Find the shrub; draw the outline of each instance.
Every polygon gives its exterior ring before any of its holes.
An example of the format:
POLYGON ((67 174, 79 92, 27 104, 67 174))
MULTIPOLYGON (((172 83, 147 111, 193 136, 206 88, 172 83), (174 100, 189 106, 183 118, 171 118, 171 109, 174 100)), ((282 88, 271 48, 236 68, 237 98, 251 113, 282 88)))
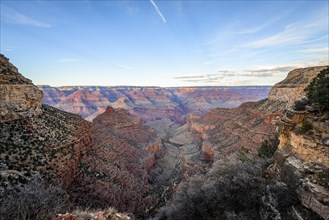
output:
POLYGON ((310 102, 319 105, 320 109, 325 110, 329 110, 329 67, 320 72, 312 81, 309 86, 304 90, 307 91, 307 96, 310 102))
POLYGON ((232 158, 227 161, 216 161, 212 169, 206 176, 200 175, 196 175, 180 185, 175 192, 174 197, 170 204, 162 208, 154 219, 227 219, 236 216, 242 216, 246 219, 260 219, 259 212, 262 205, 261 198, 264 185, 264 181, 261 176, 262 168, 262 164, 248 157, 243 161, 232 158))
POLYGON ((313 129, 313 127, 311 123, 309 121, 305 120, 302 122, 301 129, 301 131, 304 133, 312 129, 313 129))
POLYGON ((257 152, 259 157, 263 158, 267 158, 272 157, 278 146, 279 142, 278 138, 276 137, 268 140, 264 140, 261 145, 257 152))
POLYGON ((64 208, 65 203, 64 200, 64 191, 60 187, 56 186, 47 187, 43 180, 40 176, 35 176, 28 184, 23 186, 19 186, 15 189, 8 192, 5 195, 2 199, 0 207, 0 213, 1 219, 22 220, 38 220, 51 219, 64 208))

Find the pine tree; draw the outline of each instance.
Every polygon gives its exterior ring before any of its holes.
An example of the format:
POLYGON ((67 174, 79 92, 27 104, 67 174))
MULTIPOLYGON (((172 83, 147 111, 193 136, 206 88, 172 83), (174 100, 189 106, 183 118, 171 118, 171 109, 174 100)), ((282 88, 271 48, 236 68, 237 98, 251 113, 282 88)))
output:
POLYGON ((304 90, 307 91, 307 96, 310 102, 318 105, 320 109, 325 111, 329 109, 329 67, 320 72, 312 81, 309 86, 304 90))

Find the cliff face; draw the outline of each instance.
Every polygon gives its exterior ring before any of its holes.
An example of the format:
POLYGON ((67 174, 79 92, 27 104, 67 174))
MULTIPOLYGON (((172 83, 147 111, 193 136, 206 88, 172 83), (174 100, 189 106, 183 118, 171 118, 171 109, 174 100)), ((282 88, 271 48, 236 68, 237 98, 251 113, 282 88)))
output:
POLYGON ((307 110, 297 111, 293 109, 288 109, 282 118, 277 122, 280 142, 278 149, 275 154, 276 164, 278 169, 279 179, 287 184, 293 190, 297 193, 299 199, 303 205, 312 210, 325 219, 329 219, 329 132, 329 120, 328 115, 317 112, 310 112, 307 110))
POLYGON ((227 152, 238 149, 242 147, 253 149, 259 147, 262 141, 269 138, 275 134, 275 125, 272 123, 281 116, 284 110, 300 98, 305 96, 304 90, 314 77, 322 70, 327 67, 311 67, 309 68, 299 69, 289 72, 287 78, 277 84, 271 88, 269 97, 267 99, 253 103, 245 103, 237 108, 231 109, 220 108, 212 110, 201 116, 190 116, 188 122, 191 130, 196 132, 203 141, 202 149, 206 157, 211 158, 218 158, 223 152, 227 152))
POLYGON ((20 184, 26 183, 31 177, 37 174, 41 174, 50 181, 57 179, 61 182, 63 187, 69 186, 75 179, 78 174, 79 161, 91 146, 91 125, 79 116, 58 110, 52 107, 46 105, 42 105, 42 92, 28 80, 19 74, 17 68, 8 62, 8 59, 1 55, 0 60, 1 77, 0 94, 1 106, 0 137, 0 179, 1 193, 8 189, 20 184))
POLYGON ((267 97, 270 87, 263 86, 237 87, 202 87, 180 88, 141 87, 97 87, 93 86, 77 87, 62 87, 38 86, 43 90, 45 103, 66 111, 80 115, 88 120, 93 120, 98 114, 103 113, 107 106, 111 106, 114 108, 123 108, 129 110, 131 114, 136 115, 145 121, 149 121, 163 119, 169 119, 174 122, 185 123, 185 115, 191 113, 203 113, 211 109, 221 107, 237 107, 242 103, 248 101, 256 101, 267 97))
POLYGON ((0 54, 0 118, 0 122, 9 121, 30 116, 37 115, 41 113, 41 106, 43 102, 42 97, 42 92, 38 90, 36 86, 32 84, 32 82, 24 77, 19 73, 17 68, 11 64, 7 58, 0 54))
POLYGON ((312 67, 292 70, 292 71, 288 73, 287 77, 282 81, 274 85, 274 86, 270 91, 268 99, 270 101, 275 101, 286 102, 288 106, 292 105, 296 101, 305 98, 305 94, 304 89, 309 85, 313 78, 317 76, 320 71, 326 68, 326 66, 321 66, 317 67, 312 67))
POLYGON ((150 196, 145 196, 151 191, 151 186, 148 182, 148 172, 155 163, 155 159, 153 153, 147 150, 154 148, 160 144, 153 130, 143 125, 141 119, 130 115, 126 110, 108 107, 104 113, 95 118, 93 125, 93 147, 86 157, 83 158, 81 166, 81 174, 79 179, 73 187, 77 192, 75 196, 88 205, 92 204, 97 207, 97 205, 106 207, 110 204, 121 210, 143 213, 153 200, 150 196), (86 192, 81 195, 81 191, 86 192))
POLYGON ((322 70, 326 68, 326 66, 319 66, 317 67, 312 67, 292 70, 292 71, 288 73, 287 77, 282 81, 278 83, 273 86, 269 93, 269 97, 264 101, 257 103, 257 109, 268 115, 274 114, 278 113, 279 114, 285 109, 291 107, 295 101, 305 98, 305 93, 304 89, 308 86, 314 77, 322 70))

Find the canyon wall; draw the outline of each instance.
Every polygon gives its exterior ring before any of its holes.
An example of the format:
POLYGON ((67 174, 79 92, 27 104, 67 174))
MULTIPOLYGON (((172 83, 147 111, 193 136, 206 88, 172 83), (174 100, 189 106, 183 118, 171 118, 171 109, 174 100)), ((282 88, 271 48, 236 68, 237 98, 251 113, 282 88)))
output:
POLYGON ((59 181, 64 188, 68 187, 76 178, 78 173, 79 162, 91 146, 91 125, 79 116, 56 109, 46 105, 42 105, 42 92, 28 80, 21 75, 16 68, 10 63, 8 59, 1 55, 0 60, 0 77, 1 81, 0 90, 1 109, 0 132, 0 176, 1 193, 8 189, 27 182, 32 176, 40 174, 50 181, 59 181))
POLYGON ((324 219, 329 219, 329 130, 329 118, 327 114, 322 114, 308 105, 302 109, 297 110, 292 108, 286 110, 284 114, 277 122, 280 143, 278 149, 275 153, 275 163, 279 178, 279 180, 288 185, 297 195, 302 204, 316 213, 324 219))
POLYGON ((179 123, 185 123, 186 119, 185 115, 191 113, 203 113, 211 109, 221 107, 226 107, 230 108, 239 106, 242 103, 248 101, 257 101, 267 97, 270 87, 266 86, 224 87, 194 87, 172 88, 150 87, 114 87, 92 86, 54 87, 46 86, 38 86, 44 93, 44 102, 57 108, 73 113, 78 114, 90 121, 105 110, 108 105, 114 108, 123 108, 129 110, 131 113, 140 117, 145 121, 157 120, 166 118, 179 123))
POLYGON ((220 157, 223 153, 242 148, 254 149, 259 147, 262 141, 275 135, 275 120, 281 117, 284 110, 290 106, 299 99, 305 97, 304 90, 314 77, 327 66, 320 66, 293 70, 289 72, 287 78, 273 86, 270 91, 269 96, 267 99, 256 102, 245 103, 237 108, 230 109, 222 108, 214 109, 200 116, 190 115, 188 121, 191 130, 196 132, 203 141, 202 149, 207 157, 220 157))
POLYGON ((130 115, 129 112, 123 109, 114 109, 111 107, 107 107, 106 111, 95 118, 92 130, 93 146, 88 153, 82 160, 80 166, 80 176, 70 190, 73 192, 73 197, 77 198, 83 206, 102 207, 106 208, 111 205, 122 211, 128 211, 136 213, 145 213, 147 208, 152 204, 154 198, 150 196, 145 196, 151 194, 152 188, 148 181, 148 173, 155 162, 154 153, 148 149, 161 148, 161 143, 154 131, 150 128, 143 125, 141 119, 130 115))

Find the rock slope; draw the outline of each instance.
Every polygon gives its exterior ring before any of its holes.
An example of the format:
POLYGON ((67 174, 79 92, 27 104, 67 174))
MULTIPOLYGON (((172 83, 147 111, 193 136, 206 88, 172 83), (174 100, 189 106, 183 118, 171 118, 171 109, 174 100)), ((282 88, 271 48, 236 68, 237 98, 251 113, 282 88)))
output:
POLYGON ((148 182, 148 173, 155 162, 155 158, 152 149, 160 148, 159 144, 161 144, 153 130, 143 125, 141 119, 131 116, 125 109, 115 109, 108 107, 104 113, 96 117, 93 123, 93 147, 83 159, 81 165, 81 174, 73 190, 77 190, 77 197, 88 205, 99 207, 112 205, 119 209, 142 214, 151 203, 153 199, 149 195, 151 190, 151 186, 148 182), (83 189, 86 193, 83 195, 80 193, 83 189))
POLYGON ((87 152, 91 145, 91 125, 79 116, 58 110, 52 107, 46 105, 42 105, 42 92, 28 80, 18 73, 17 68, 12 65, 7 58, 1 55, 0 62, 0 67, 1 71, 0 78, 2 83, 0 86, 1 113, 0 130, 0 194, 6 190, 27 182, 34 175, 40 174, 50 181, 57 180, 61 181, 63 188, 68 186, 77 178, 79 162, 83 156, 87 152))

